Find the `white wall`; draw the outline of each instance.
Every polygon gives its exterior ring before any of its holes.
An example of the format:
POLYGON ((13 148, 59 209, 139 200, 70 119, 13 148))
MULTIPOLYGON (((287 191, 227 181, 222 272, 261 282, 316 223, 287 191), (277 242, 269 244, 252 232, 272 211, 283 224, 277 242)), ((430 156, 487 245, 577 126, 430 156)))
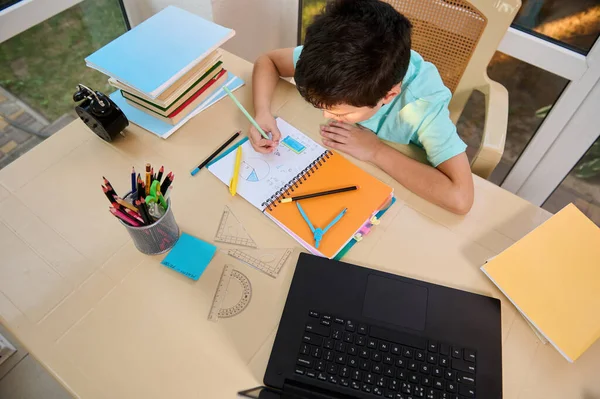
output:
POLYGON ((222 47, 237 55, 250 61, 254 61, 261 53, 272 49, 284 47, 292 47, 296 45, 298 13, 298 0, 124 0, 125 5, 132 27, 169 5, 174 5, 235 30, 237 35, 222 47))

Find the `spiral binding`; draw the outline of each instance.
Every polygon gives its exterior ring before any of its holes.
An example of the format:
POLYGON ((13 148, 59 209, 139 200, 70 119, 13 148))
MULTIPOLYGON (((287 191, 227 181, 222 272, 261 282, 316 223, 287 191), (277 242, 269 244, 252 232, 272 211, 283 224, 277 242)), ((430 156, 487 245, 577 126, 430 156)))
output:
POLYGON ((333 154, 331 151, 327 150, 318 157, 286 184, 284 185, 260 205, 264 207, 263 212, 266 208, 270 211, 278 205, 282 200, 289 196, 309 177, 325 163, 333 154))

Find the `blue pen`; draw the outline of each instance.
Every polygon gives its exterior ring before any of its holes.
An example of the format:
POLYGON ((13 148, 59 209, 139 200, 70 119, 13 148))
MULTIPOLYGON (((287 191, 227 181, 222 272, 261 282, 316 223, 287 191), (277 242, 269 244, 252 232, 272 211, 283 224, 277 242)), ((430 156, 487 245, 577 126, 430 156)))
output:
POLYGON ((311 222, 303 209, 300 204, 300 202, 296 202, 297 207, 300 213, 312 232, 315 242, 315 248, 319 248, 320 241, 322 240, 324 234, 340 220, 344 216, 347 211, 347 208, 345 208, 323 229, 319 228, 315 228, 311 222))

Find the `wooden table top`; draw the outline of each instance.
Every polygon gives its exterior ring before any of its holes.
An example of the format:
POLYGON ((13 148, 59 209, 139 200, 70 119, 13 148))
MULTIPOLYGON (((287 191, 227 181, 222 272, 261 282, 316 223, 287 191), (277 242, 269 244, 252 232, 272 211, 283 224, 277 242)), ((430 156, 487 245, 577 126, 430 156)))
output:
MULTIPOLYGON (((193 178, 188 172, 236 130, 248 128, 248 123, 230 100, 223 100, 193 119, 166 141, 131 125, 125 137, 109 145, 92 134, 80 121, 73 122, 0 172, 0 320, 72 394, 84 398, 216 398, 235 397, 236 391, 260 385, 300 248, 295 241, 239 196, 232 198, 224 185, 205 169, 193 178), (133 164, 140 169, 147 161, 174 171, 173 212, 182 231, 212 242, 225 204, 231 208, 260 248, 296 248, 276 280, 219 252, 197 283, 159 264, 164 256, 145 256, 137 251, 124 228, 108 213, 106 199, 100 191, 101 176, 107 176, 121 193, 127 189, 126 175, 133 164), (214 323, 206 320, 223 265, 232 264, 250 278, 254 292, 249 306, 240 315, 214 323)), ((455 216, 415 196, 374 166, 351 160, 394 187, 398 201, 383 218, 381 224, 348 253, 344 261, 499 298, 502 302, 504 398, 600 398, 600 344, 596 343, 572 365, 550 346, 541 344, 521 316, 479 269, 481 265, 546 220, 550 214, 475 175, 475 204, 467 217, 455 216)), ((291 84, 280 81, 271 107, 274 113, 317 140, 319 123, 324 121, 319 112, 303 101, 291 84)), ((251 110, 251 64, 226 52, 224 65, 248 83, 235 94, 251 110)), ((216 243, 220 249, 231 247, 216 243)))

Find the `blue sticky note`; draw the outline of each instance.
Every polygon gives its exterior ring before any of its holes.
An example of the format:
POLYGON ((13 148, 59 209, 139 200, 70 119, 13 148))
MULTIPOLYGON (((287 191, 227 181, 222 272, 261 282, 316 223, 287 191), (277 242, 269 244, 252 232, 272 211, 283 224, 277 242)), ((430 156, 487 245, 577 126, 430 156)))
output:
POLYGON ((173 248, 161 263, 166 266, 194 280, 198 280, 215 254, 217 247, 190 235, 183 233, 173 248))
POLYGON ((282 144, 283 144, 287 147, 293 151, 298 154, 302 152, 306 147, 302 144, 289 135, 282 140, 282 144))

